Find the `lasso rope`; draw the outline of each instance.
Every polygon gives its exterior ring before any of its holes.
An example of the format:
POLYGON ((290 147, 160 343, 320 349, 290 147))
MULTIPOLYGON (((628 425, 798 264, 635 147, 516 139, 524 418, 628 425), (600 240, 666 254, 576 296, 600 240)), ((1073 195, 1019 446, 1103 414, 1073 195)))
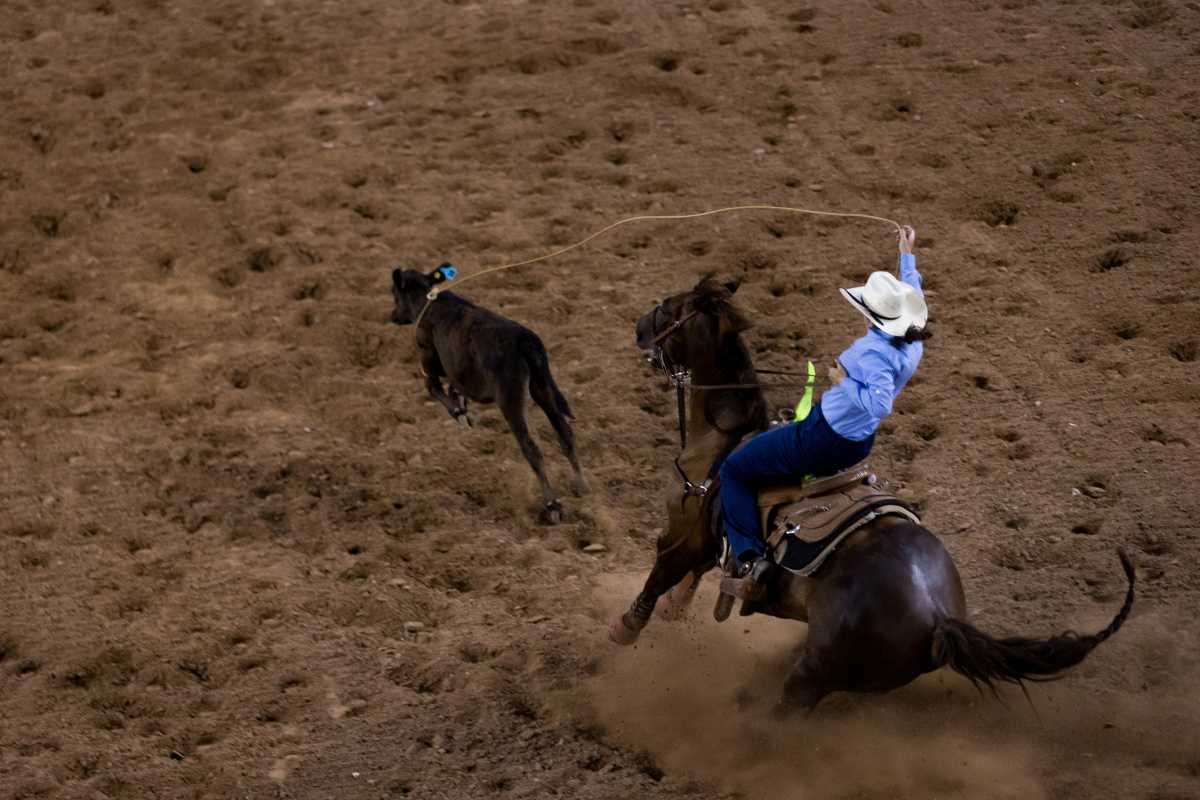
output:
MULTIPOLYGON (((763 210, 846 218, 857 218, 885 222, 893 226, 899 232, 902 226, 896 221, 886 218, 862 213, 826 211, 793 207, 757 204, 721 208, 695 213, 667 215, 638 215, 616 221, 575 243, 568 245, 550 253, 514 263, 489 267, 459 278, 454 283, 458 285, 487 274, 515 268, 551 259, 580 247, 605 233, 623 225, 637 221, 664 221, 693 219, 737 211, 752 210, 763 210)), ((414 336, 426 312, 441 290, 435 285, 428 294, 426 301, 416 319, 414 329, 414 336)))

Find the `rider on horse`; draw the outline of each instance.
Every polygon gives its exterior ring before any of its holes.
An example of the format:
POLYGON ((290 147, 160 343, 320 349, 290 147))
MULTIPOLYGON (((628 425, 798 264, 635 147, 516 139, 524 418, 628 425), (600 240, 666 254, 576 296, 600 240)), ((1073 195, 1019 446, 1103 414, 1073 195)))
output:
POLYGON ((875 432, 883 418, 891 413, 895 399, 914 373, 922 356, 928 314, 912 249, 916 231, 904 225, 899 234, 899 281, 890 272, 874 271, 864 286, 840 291, 843 297, 871 323, 867 332, 844 351, 828 373, 833 384, 804 417, 803 403, 795 422, 756 436, 726 459, 720 471, 723 517, 732 555, 737 559, 737 573, 747 576, 747 594, 755 599, 765 594, 766 578, 772 566, 760 526, 756 496, 759 489, 794 478, 832 475, 865 459, 873 446, 875 432))

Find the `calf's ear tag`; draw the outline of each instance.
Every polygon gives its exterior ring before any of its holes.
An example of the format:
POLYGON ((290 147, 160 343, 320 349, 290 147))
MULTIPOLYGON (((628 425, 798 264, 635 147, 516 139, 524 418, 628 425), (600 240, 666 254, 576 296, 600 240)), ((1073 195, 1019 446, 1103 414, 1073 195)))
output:
POLYGON ((444 281, 451 281, 455 279, 458 273, 457 268, 448 263, 444 263, 435 270, 435 274, 439 274, 444 281))

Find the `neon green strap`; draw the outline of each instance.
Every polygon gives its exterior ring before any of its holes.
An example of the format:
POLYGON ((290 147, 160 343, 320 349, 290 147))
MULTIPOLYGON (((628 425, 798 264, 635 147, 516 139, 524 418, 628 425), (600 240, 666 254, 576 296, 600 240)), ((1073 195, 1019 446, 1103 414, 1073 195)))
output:
POLYGON ((800 401, 795 408, 795 421, 799 422, 807 418, 812 409, 813 388, 815 382, 816 370, 813 362, 809 361, 807 369, 807 378, 804 392, 800 401))

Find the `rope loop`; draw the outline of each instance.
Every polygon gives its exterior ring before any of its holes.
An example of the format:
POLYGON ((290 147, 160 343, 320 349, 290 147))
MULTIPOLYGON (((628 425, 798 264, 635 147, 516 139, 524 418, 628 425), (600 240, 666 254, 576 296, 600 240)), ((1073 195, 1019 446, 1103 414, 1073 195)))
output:
MULTIPOLYGON (((605 233, 623 225, 637 221, 674 221, 699 218, 738 211, 761 210, 846 218, 856 218, 884 222, 891 225, 900 233, 901 225, 897 222, 887 218, 863 213, 827 211, 794 207, 759 204, 751 204, 719 208, 695 213, 663 215, 640 215, 624 218, 610 224, 579 241, 543 255, 517 262, 489 267, 458 278, 457 285, 484 275, 548 260, 580 247, 605 233)), ((427 294, 427 299, 416 319, 414 329, 415 333, 430 305, 437 299, 440 290, 436 286, 427 294)))

